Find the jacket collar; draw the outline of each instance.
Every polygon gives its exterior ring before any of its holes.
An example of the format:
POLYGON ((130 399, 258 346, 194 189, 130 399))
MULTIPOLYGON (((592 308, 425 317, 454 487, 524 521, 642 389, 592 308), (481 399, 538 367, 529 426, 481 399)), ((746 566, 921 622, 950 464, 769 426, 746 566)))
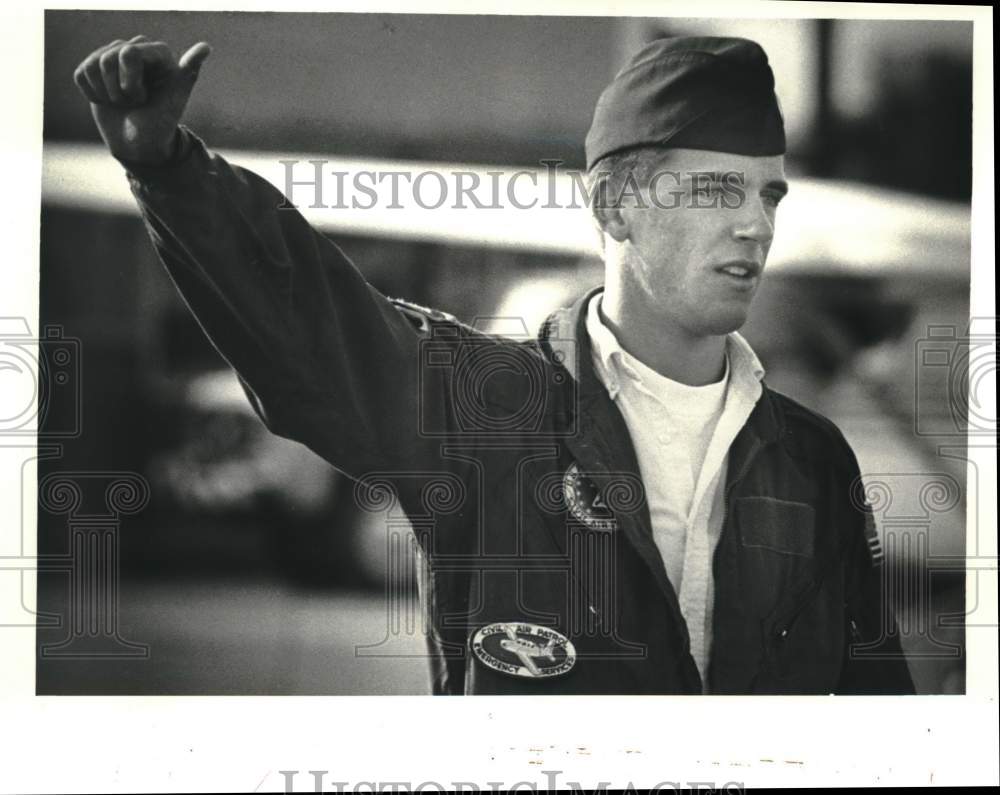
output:
MULTIPOLYGON (((674 382, 658 374, 622 348, 616 336, 602 321, 598 310, 600 294, 591 297, 587 304, 585 323, 598 376, 614 401, 624 383, 631 382, 658 401, 663 402, 662 391, 667 390, 676 394, 690 394, 684 386, 678 385, 675 392, 674 382)), ((720 382, 699 388, 700 393, 707 396, 714 393, 718 400, 725 398, 726 407, 742 403, 749 412, 759 399, 762 389, 763 367, 747 341, 736 331, 725 336, 725 374, 720 382)), ((703 408, 711 410, 710 403, 703 408)))
MULTIPOLYGON (((594 368, 592 346, 586 327, 586 317, 591 297, 603 291, 603 286, 597 286, 585 293, 570 306, 556 311, 543 323, 539 336, 540 345, 550 358, 565 369, 571 382, 562 392, 560 418, 571 422, 581 413, 592 413, 606 401, 610 404, 610 399, 594 368)), ((779 440, 784 430, 784 420, 777 402, 762 382, 762 393, 753 410, 741 435, 749 433, 759 438, 762 443, 779 440)), ((747 345, 749 355, 756 359, 747 345)))

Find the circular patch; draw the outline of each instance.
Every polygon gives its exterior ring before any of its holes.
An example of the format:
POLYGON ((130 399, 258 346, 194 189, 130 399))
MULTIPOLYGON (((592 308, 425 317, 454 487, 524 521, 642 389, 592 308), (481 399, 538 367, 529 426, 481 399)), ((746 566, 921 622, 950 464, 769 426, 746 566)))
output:
POLYGON ((478 660, 488 668, 513 676, 528 678, 546 678, 568 673, 573 667, 576 660, 575 648, 567 638, 557 631, 534 624, 515 622, 492 623, 480 628, 471 638, 471 647, 478 660))
POLYGON ((577 464, 573 463, 563 475, 563 495, 570 514, 585 525, 593 529, 610 531, 615 529, 615 518, 602 497, 596 485, 587 477, 580 472, 577 464))

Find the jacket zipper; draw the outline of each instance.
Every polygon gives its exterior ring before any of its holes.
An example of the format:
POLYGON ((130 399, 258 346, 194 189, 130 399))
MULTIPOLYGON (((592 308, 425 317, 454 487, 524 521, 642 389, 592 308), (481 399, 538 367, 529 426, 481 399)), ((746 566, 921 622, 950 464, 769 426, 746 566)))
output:
MULTIPOLYGON (((717 578, 717 562, 719 551, 723 546, 722 541, 725 534, 730 508, 730 504, 733 491, 746 475, 754 459, 764 445, 759 439, 755 438, 736 476, 731 483, 726 483, 723 504, 723 511, 719 537, 712 558, 712 571, 713 581, 717 578)), ((709 688, 713 677, 713 664, 710 656, 708 670, 706 674, 707 683, 703 683, 703 691, 711 692, 709 688)), ((690 652, 686 647, 685 651, 690 652)))
POLYGON ((826 578, 821 576, 804 591, 797 599, 797 603, 793 612, 787 617, 776 623, 774 630, 775 634, 773 639, 778 640, 783 640, 795 625, 803 611, 810 605, 810 601, 813 597, 821 588, 826 580, 826 578))

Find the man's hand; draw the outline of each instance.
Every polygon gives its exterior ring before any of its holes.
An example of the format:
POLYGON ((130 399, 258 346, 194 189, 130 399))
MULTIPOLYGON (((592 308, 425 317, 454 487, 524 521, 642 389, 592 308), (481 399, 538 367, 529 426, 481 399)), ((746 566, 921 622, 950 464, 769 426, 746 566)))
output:
POLYGON ((137 36, 127 41, 117 40, 94 51, 74 71, 74 82, 91 103, 91 110, 99 131, 112 155, 120 160, 146 164, 159 164, 169 159, 174 149, 177 127, 198 76, 199 69, 212 50, 207 43, 200 42, 191 47, 177 61, 166 43, 150 41, 146 36, 137 36))

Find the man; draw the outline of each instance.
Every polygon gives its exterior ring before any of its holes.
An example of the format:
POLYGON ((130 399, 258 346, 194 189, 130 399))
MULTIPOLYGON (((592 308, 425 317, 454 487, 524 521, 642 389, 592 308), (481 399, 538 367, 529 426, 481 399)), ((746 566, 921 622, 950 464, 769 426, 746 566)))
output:
POLYGON ((107 45, 83 60, 74 77, 112 154, 123 163, 157 251, 188 305, 238 375, 256 411, 271 431, 303 442, 359 482, 357 497, 372 508, 398 501, 410 518, 421 550, 421 594, 431 619, 429 643, 434 692, 528 694, 907 693, 913 688, 883 596, 856 460, 839 431, 828 421, 764 386, 758 360, 740 334, 763 270, 785 184, 783 124, 766 55, 755 43, 739 39, 661 39, 643 47, 601 95, 586 142, 589 175, 602 197, 593 208, 604 242, 606 284, 548 319, 535 342, 517 343, 483 335, 442 314, 385 298, 369 285, 336 246, 312 229, 266 181, 215 156, 179 121, 209 47, 198 43, 176 61, 165 44, 140 37, 107 45))

